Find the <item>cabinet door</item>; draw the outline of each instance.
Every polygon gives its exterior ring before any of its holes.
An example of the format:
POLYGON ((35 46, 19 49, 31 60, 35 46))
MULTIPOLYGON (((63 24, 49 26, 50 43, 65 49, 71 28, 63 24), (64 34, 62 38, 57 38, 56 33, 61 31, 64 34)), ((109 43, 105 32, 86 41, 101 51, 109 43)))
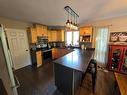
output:
POLYGON ((37 36, 41 36, 44 35, 43 30, 43 26, 41 25, 36 25, 37 36))
POLYGON ((110 70, 119 71, 120 70, 120 66, 122 62, 122 59, 123 47, 113 46, 111 46, 111 52, 110 50, 111 53, 109 57, 110 57, 110 68, 109 66, 110 70))
POLYGON ((48 36, 47 29, 47 27, 45 26, 43 26, 43 32, 44 36, 48 36))
POLYGON ((37 41, 37 33, 35 28, 31 28, 31 43, 36 43, 37 41))
POLYGON ((37 62, 37 66, 38 68, 41 64, 42 66, 42 52, 41 51, 37 51, 36 54, 37 62))
POLYGON ((86 27, 81 27, 80 30, 80 34, 81 36, 88 35, 92 35, 92 27, 90 26, 86 27))
POLYGON ((120 70, 121 70, 122 73, 126 73, 127 75, 127 46, 125 49, 124 47, 123 58, 120 70))
POLYGON ((52 41, 57 41, 57 31, 51 31, 52 37, 52 41))
POLYGON ((48 36, 48 38, 49 42, 53 40, 52 39, 51 30, 47 30, 48 36))
MULTIPOLYGON (((86 27, 82 27, 80 28, 80 36, 83 36, 85 39, 88 39, 88 41, 90 41, 91 42, 92 41, 92 26, 86 26, 86 27)), ((87 40, 86 41, 87 41, 87 40)))

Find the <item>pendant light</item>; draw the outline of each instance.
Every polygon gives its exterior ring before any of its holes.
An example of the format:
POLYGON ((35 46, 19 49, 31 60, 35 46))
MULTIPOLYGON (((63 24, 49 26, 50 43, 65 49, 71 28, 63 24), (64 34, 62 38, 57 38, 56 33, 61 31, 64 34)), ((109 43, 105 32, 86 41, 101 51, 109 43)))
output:
POLYGON ((68 14, 67 13, 67 18, 66 27, 71 30, 78 30, 77 18, 80 16, 74 12, 69 6, 65 6, 64 9, 66 10, 68 14), (70 14, 70 18, 69 20, 69 16, 70 14))
POLYGON ((71 30, 73 28, 72 17, 72 13, 71 16, 70 28, 71 30))
POLYGON ((70 26, 69 15, 69 11, 67 17, 66 27, 69 28, 70 26))
POLYGON ((75 30, 78 30, 77 20, 77 16, 76 19, 75 30))

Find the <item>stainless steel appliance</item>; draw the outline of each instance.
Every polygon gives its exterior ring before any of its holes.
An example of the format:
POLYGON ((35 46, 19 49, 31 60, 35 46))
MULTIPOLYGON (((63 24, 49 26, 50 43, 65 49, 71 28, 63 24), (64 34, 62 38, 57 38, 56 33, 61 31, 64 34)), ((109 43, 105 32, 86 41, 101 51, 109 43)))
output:
POLYGON ((41 49, 45 48, 48 48, 48 37, 46 36, 38 36, 37 39, 37 48, 43 48, 41 49))

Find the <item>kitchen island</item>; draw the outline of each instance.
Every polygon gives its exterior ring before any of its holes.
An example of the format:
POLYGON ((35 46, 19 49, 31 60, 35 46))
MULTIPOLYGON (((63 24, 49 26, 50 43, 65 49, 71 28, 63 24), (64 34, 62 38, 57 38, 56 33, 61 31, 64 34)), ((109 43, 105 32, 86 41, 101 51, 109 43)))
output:
POLYGON ((54 66, 55 82, 56 87, 57 85, 58 90, 62 92, 65 95, 76 95, 77 90, 81 82, 82 74, 82 73, 86 73, 86 71, 90 62, 90 61, 93 57, 94 53, 94 49, 89 49, 83 50, 79 49, 75 49, 74 51, 52 62, 54 62, 54 66))

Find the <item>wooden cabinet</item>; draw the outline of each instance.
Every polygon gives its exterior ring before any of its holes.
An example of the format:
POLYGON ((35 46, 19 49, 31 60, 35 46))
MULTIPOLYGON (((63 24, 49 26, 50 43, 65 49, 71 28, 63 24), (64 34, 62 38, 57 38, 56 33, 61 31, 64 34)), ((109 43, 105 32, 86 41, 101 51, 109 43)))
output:
POLYGON ((43 26, 43 30, 44 36, 48 36, 47 26, 43 26))
POLYGON ((29 43, 36 43, 37 41, 37 33, 35 28, 31 27, 29 29, 28 27, 27 33, 28 35, 28 39, 29 43))
POLYGON ((47 26, 39 24, 35 24, 34 26, 37 32, 37 36, 40 36, 45 35, 43 36, 48 36, 47 30, 47 26))
POLYGON ((58 30, 57 33, 57 41, 64 41, 64 30, 58 30))
POLYGON ((92 37, 93 31, 92 30, 92 26, 84 26, 86 27, 81 27, 80 30, 80 39, 81 37, 80 41, 84 41, 91 42, 92 41, 92 37))
POLYGON ((42 51, 37 51, 36 54, 37 63, 37 67, 41 66, 42 64, 42 51))
POLYGON ((122 73, 127 74, 127 45, 109 45, 109 52, 108 65, 108 69, 114 71, 122 73))
POLYGON ((34 26, 28 28, 28 32, 26 33, 28 33, 28 37, 29 43, 37 43, 37 36, 40 36, 45 35, 43 36, 48 36, 47 27, 47 26, 36 24, 32 25, 34 26))
POLYGON ((80 30, 80 34, 81 36, 88 35, 92 35, 92 26, 84 26, 86 27, 81 27, 80 30))
POLYGON ((57 31, 53 30, 55 31, 51 31, 52 42, 53 41, 57 41, 57 31))
POLYGON ((62 48, 53 48, 52 51, 52 59, 56 59, 65 55, 73 51, 72 49, 62 48))
POLYGON ((49 30, 48 31, 47 26, 39 24, 34 24, 32 27, 28 28, 28 39, 30 43, 37 43, 37 37, 39 36, 43 36, 41 35, 45 36, 48 36, 48 40, 51 41, 64 41, 64 31, 62 30, 49 30))
POLYGON ((49 41, 64 41, 64 30, 48 30, 48 37, 49 41))
POLYGON ((42 31, 43 31, 42 26, 43 25, 35 25, 35 28, 37 32, 37 36, 41 36, 44 35, 42 31))
POLYGON ((52 37, 51 30, 47 30, 48 40, 48 41, 52 41, 52 37))

